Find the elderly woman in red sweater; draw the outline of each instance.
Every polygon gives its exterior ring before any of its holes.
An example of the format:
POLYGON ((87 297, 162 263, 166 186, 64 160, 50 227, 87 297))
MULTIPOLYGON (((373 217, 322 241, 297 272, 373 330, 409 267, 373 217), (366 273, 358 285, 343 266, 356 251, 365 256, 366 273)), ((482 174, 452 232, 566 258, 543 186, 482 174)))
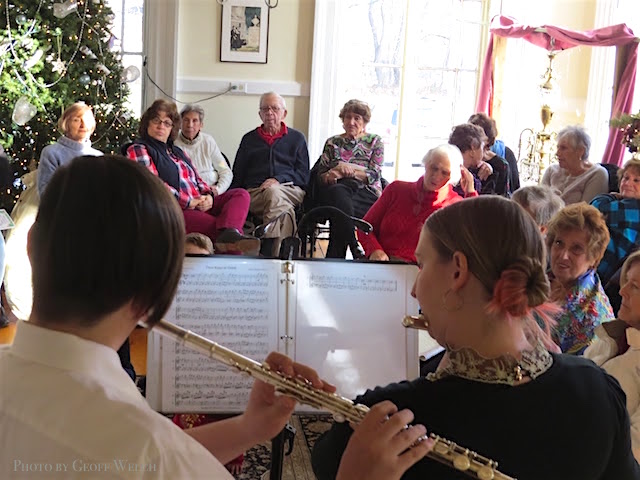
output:
POLYGON ((373 232, 368 235, 359 233, 358 238, 370 260, 385 261, 393 260, 397 261, 416 262, 415 251, 419 238, 421 227, 429 215, 439 209, 468 197, 474 197, 478 195, 475 189, 473 176, 463 165, 463 159, 459 149, 453 145, 445 144, 429 150, 423 159, 425 174, 416 182, 395 181, 386 187, 381 196, 369 210, 364 219, 373 225, 373 232), (454 191, 454 186, 459 183, 464 193, 464 198, 454 191))

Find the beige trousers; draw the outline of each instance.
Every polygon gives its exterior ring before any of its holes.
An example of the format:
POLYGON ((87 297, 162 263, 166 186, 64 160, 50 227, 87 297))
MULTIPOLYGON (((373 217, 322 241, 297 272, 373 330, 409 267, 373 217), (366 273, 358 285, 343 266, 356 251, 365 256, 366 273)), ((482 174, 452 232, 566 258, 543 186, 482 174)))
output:
POLYGON ((285 214, 275 222, 265 233, 265 238, 274 238, 274 252, 279 252, 281 240, 293 234, 295 222, 295 207, 303 202, 305 193, 303 189, 297 186, 289 185, 282 185, 278 184, 263 190, 259 188, 251 188, 247 189, 250 195, 250 210, 251 214, 262 217, 264 223, 268 223, 276 218, 284 212, 289 212, 289 214, 285 214))

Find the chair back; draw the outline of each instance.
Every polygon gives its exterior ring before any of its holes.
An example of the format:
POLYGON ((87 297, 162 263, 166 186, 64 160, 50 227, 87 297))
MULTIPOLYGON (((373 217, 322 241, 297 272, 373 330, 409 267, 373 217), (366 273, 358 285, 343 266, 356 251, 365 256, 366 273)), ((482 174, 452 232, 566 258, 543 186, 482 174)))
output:
POLYGON ((618 170, 619 172, 620 167, 614 164, 602 163, 600 164, 607 170, 609 177, 609 192, 618 192, 619 188, 619 184, 617 176, 618 170))

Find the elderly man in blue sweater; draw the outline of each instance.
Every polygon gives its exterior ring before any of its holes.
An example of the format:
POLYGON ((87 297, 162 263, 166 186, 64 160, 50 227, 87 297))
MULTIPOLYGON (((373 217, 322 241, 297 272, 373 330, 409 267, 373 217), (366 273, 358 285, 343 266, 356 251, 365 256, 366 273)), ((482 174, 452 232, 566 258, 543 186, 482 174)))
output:
POLYGON ((250 213, 262 217, 264 223, 274 222, 265 234, 261 252, 264 256, 277 256, 282 238, 292 235, 295 221, 294 207, 302 203, 309 177, 309 158, 306 140, 302 133, 287 126, 284 122, 287 112, 284 99, 276 93, 270 92, 261 95, 259 115, 262 121, 262 125, 244 135, 235 158, 231 188, 245 188, 251 196, 250 213))

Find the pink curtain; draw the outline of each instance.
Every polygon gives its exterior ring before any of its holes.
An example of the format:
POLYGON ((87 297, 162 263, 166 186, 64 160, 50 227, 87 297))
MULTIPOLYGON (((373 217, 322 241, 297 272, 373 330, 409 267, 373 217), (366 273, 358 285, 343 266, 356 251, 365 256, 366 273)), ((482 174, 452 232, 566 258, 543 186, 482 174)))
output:
MULTIPOLYGON (((638 55, 638 40, 625 23, 584 32, 577 32, 550 25, 535 27, 519 24, 512 18, 505 16, 498 16, 493 19, 490 30, 491 35, 484 62, 481 80, 476 107, 476 111, 491 114, 493 99, 493 35, 510 38, 521 38, 533 44, 549 50, 564 50, 578 45, 601 46, 616 46, 618 50, 614 83, 616 87, 612 108, 612 118, 631 112, 636 75, 638 55), (545 32, 537 31, 542 28, 545 32)), ((622 143, 622 133, 619 129, 611 128, 603 159, 604 163, 622 164, 625 147, 622 143)))

